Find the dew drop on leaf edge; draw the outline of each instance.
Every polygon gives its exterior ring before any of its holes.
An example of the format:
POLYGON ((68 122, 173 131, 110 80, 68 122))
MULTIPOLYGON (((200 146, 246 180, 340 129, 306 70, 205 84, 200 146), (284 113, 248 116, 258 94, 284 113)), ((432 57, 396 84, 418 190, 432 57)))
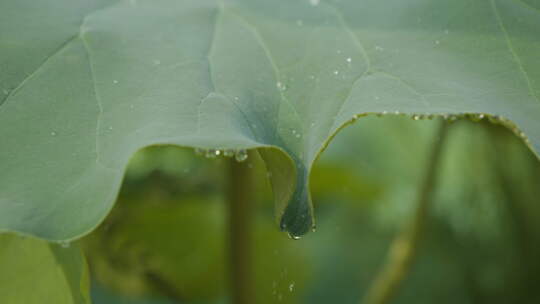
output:
POLYGON ((235 160, 239 162, 241 162, 245 161, 248 157, 248 155, 247 150, 243 149, 242 149, 235 151, 235 160))

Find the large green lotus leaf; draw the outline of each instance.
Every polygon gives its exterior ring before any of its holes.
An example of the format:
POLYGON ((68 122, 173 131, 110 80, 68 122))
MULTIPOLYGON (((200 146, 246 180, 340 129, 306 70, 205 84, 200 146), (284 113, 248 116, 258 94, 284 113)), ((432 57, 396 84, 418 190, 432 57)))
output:
POLYGON ((21 304, 39 304, 44 303, 67 304, 90 304, 89 289, 89 282, 87 266, 78 244, 67 245, 61 245, 31 238, 25 238, 10 234, 0 234, 0 303, 21 304))
POLYGON ((439 0, 380 1, 372 0, 223 0, 140 0, 122 1, 52 0, 39 2, 28 0, 0 0, 0 39, 0 114, 0 229, 24 233, 55 240, 75 238, 91 230, 105 217, 115 200, 128 159, 136 151, 148 145, 171 144, 208 149, 239 149, 258 148, 270 171, 281 228, 294 235, 302 235, 313 225, 308 180, 311 166, 328 141, 340 128, 360 115, 371 113, 398 113, 412 115, 445 115, 482 114, 513 128, 536 153, 540 152, 540 0, 439 0))

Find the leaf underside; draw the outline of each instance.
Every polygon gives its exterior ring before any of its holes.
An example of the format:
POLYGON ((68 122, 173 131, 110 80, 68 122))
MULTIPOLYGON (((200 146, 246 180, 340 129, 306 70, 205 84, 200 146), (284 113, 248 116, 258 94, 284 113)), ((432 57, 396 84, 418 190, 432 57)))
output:
POLYGON ((74 239, 90 231, 106 216, 115 200, 128 160, 137 150, 150 145, 167 144, 208 149, 258 149, 270 172, 280 226, 294 236, 306 233, 313 225, 308 179, 313 162, 338 130, 360 115, 372 113, 396 113, 410 115, 451 115, 480 114, 513 128, 538 155, 540 146, 540 0, 435 1, 421 0, 400 1, 352 0, 317 1, 299 0, 184 0, 142 0, 120 1, 52 0, 44 2, 19 0, 0 2, 0 189, 0 230, 18 232, 52 240, 74 239))

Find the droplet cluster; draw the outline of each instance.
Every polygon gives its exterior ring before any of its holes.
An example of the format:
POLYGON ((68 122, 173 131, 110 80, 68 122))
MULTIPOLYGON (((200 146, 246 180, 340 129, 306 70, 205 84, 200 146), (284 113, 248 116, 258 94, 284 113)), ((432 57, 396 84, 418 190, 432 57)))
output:
POLYGON ((461 119, 467 119, 474 122, 480 122, 484 120, 488 121, 491 123, 501 125, 509 129, 516 135, 522 139, 529 147, 531 143, 530 140, 523 131, 516 126, 513 122, 508 119, 498 115, 492 115, 481 113, 466 113, 450 114, 446 113, 438 114, 410 114, 402 113, 399 111, 390 112, 386 111, 381 112, 357 114, 353 115, 351 122, 354 121, 363 116, 367 116, 369 114, 375 114, 378 118, 389 114, 410 116, 414 120, 422 120, 426 119, 430 120, 436 117, 441 117, 450 123, 454 122, 461 119))
POLYGON ((199 155, 212 159, 220 156, 229 157, 234 157, 236 161, 241 162, 245 161, 248 157, 248 154, 246 149, 236 149, 238 150, 232 149, 210 149, 196 148, 195 151, 196 154, 199 155))

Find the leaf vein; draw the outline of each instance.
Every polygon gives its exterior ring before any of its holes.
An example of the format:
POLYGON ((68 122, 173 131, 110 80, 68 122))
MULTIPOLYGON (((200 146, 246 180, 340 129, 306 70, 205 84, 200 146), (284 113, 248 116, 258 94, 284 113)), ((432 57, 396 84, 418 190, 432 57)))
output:
POLYGON ((520 58, 516 52, 512 43, 510 39, 509 34, 503 22, 502 18, 496 5, 494 0, 491 0, 491 5, 495 18, 497 21, 501 31, 504 37, 508 48, 517 66, 524 78, 530 94, 533 98, 540 102, 539 98, 534 92, 531 81, 527 73, 524 68, 520 58))

